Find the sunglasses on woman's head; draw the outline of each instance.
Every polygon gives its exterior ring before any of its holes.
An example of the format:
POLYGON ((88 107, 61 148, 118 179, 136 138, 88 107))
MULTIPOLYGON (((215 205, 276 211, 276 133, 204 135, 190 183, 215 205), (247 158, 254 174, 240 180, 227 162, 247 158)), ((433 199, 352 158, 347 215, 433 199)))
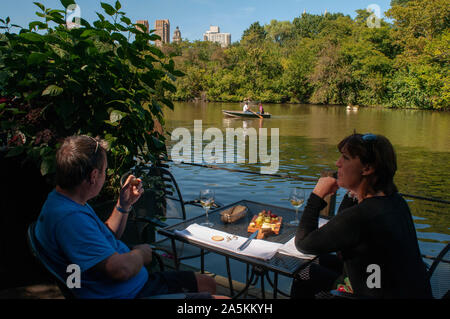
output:
POLYGON ((374 141, 378 140, 377 139, 377 136, 375 134, 367 133, 369 134, 364 134, 362 137, 363 140, 367 142, 374 141))

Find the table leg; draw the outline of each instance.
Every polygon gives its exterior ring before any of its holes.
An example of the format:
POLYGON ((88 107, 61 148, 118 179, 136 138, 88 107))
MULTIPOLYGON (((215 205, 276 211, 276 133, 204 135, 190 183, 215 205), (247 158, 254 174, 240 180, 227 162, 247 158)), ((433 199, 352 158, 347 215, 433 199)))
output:
POLYGON ((278 273, 274 272, 274 283, 272 283, 272 282, 268 273, 267 273, 266 277, 270 285, 273 287, 274 291, 274 298, 277 298, 278 293, 289 298, 290 298, 290 295, 278 289, 278 273))
POLYGON ((274 279, 273 294, 273 298, 276 299, 277 299, 277 295, 278 289, 277 290, 278 278, 278 273, 275 272, 274 275, 274 279))
MULTIPOLYGON (((246 266, 246 280, 250 279, 249 278, 249 271, 250 267, 248 263, 246 266)), ((248 294, 248 288, 251 284, 252 280, 249 280, 247 290, 245 290, 245 298, 247 298, 248 294)), ((252 270, 252 274, 253 276, 253 272, 252 270)))
MULTIPOLYGON (((247 282, 245 287, 239 293, 232 297, 232 299, 236 299, 240 297, 243 293, 246 293, 246 296, 251 283, 253 280, 254 275, 255 277, 255 273, 252 271, 250 278, 247 282)), ((248 277, 247 278, 248 280, 248 277)))
POLYGON ((204 251, 205 250, 201 249, 201 255, 200 253, 201 263, 201 273, 204 274, 204 251))
POLYGON ((227 256, 226 258, 226 263, 228 279, 229 282, 230 294, 232 296, 234 295, 234 291, 232 281, 230 266, 229 258, 227 256))
POLYGON ((264 274, 262 274, 258 277, 260 277, 261 283, 261 287, 262 299, 266 299, 265 297, 265 293, 264 280, 265 282, 264 277, 265 277, 264 274))

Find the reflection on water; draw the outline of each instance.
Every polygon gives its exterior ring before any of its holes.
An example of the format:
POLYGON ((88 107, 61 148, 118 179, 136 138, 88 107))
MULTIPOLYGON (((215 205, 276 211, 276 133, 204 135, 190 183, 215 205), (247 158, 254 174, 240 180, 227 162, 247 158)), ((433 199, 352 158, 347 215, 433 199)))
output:
MULTIPOLYGON (((273 115, 271 119, 237 119, 223 117, 222 110, 240 110, 239 103, 175 103, 174 111, 167 110, 165 115, 166 127, 170 131, 178 127, 183 127, 193 132, 194 120, 202 120, 203 131, 211 127, 219 128, 225 137, 226 128, 242 129, 244 131, 251 129, 267 128, 270 135, 270 128, 279 128, 279 173, 287 173, 310 178, 317 178, 322 170, 330 168, 334 169, 338 154, 336 146, 341 139, 355 131, 365 133, 369 132, 384 135, 390 139, 396 149, 399 167, 396 177, 396 182, 400 192, 428 197, 450 199, 448 192, 450 188, 450 113, 413 110, 396 110, 372 108, 360 108, 356 110, 348 110, 344 107, 332 106, 291 105, 284 104, 264 105, 265 110, 273 115)), ((269 176, 259 176, 180 165, 174 165, 173 169, 184 194, 189 198, 195 197, 199 189, 207 183, 217 184, 216 194, 225 204, 245 198, 290 207, 287 199, 290 187, 297 185, 312 190, 314 182, 289 181, 269 176)), ((441 248, 442 243, 450 241, 450 205, 438 204, 414 200, 409 202, 415 219, 419 239, 422 245, 432 253, 437 242, 441 248)), ((226 164, 216 164, 228 167, 260 172, 261 163, 251 164, 248 160, 244 163, 226 164)), ((172 144, 169 136, 168 141, 169 151, 172 144)), ((339 202, 343 194, 340 190, 338 197, 339 202)), ((270 137, 267 145, 270 152, 270 137)), ((203 145, 210 143, 203 139, 203 145)))

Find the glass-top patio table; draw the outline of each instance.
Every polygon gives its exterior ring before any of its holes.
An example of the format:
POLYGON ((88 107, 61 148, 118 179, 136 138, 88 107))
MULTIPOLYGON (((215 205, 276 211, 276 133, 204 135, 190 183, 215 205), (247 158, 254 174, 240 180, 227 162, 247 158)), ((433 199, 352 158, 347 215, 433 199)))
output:
MULTIPOLYGON (((206 219, 206 215, 201 215, 174 225, 158 230, 159 233, 171 239, 176 269, 179 269, 179 261, 177 256, 176 245, 175 241, 181 241, 201 248, 201 271, 204 272, 204 250, 219 254, 226 257, 227 267, 227 271, 231 294, 233 298, 237 298, 247 291, 251 284, 255 284, 258 278, 261 277, 261 283, 262 297, 265 298, 264 283, 264 275, 268 280, 273 289, 273 297, 277 299, 277 293, 286 294, 278 290, 278 275, 280 274, 288 277, 292 277, 310 263, 313 259, 304 259, 291 256, 277 252, 271 259, 265 260, 249 256, 245 256, 237 251, 232 251, 216 247, 203 242, 194 241, 180 235, 177 231, 182 231, 192 224, 200 224, 206 219), (247 280, 245 288, 237 294, 234 294, 229 263, 229 257, 247 264, 247 268, 251 266, 251 273, 250 278, 247 274, 247 280), (274 279, 272 284, 268 272, 274 272, 274 279), (255 283, 251 283, 256 275, 255 283)), ((213 229, 235 235, 245 237, 249 237, 251 233, 247 233, 247 228, 253 216, 264 210, 270 210, 273 214, 283 217, 281 229, 278 235, 272 235, 263 239, 271 242, 283 244, 287 242, 295 235, 296 227, 289 225, 289 221, 295 219, 295 211, 292 209, 246 200, 242 200, 209 212, 209 220, 214 223, 213 229), (226 224, 222 222, 220 212, 236 205, 242 205, 248 208, 247 215, 235 222, 230 224, 226 224)))

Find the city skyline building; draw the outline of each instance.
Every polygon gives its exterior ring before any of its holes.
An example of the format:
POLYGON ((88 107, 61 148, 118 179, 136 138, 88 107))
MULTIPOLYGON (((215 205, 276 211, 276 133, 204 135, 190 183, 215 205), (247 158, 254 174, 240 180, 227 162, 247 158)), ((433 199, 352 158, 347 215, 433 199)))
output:
POLYGON ((162 43, 170 43, 170 23, 168 19, 163 19, 161 20, 156 20, 155 23, 155 34, 159 35, 161 38, 161 40, 156 40, 155 43, 156 46, 162 46, 162 43))
POLYGON ((229 33, 221 33, 220 30, 219 26, 210 26, 210 29, 204 33, 204 41, 208 41, 220 43, 222 47, 226 47, 230 45, 231 43, 231 34, 229 33))
MULTIPOLYGON (((149 33, 150 29, 149 30, 149 25, 148 20, 138 20, 137 19, 136 24, 140 24, 145 25, 147 30, 146 29, 146 33, 149 33)), ((143 32, 145 31, 143 30, 142 30, 140 26, 136 26, 137 29, 143 32)))
POLYGON ((178 26, 177 26, 172 39, 172 42, 176 43, 180 43, 182 39, 181 37, 181 33, 178 26))

